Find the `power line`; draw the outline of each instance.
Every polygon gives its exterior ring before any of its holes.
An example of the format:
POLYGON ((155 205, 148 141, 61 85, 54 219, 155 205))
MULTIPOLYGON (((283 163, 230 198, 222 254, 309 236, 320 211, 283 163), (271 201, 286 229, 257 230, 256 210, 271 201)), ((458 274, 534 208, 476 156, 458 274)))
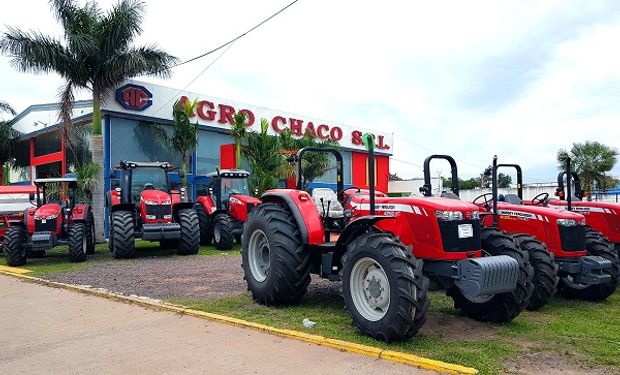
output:
POLYGON ((170 68, 178 67, 199 59, 209 55, 223 48, 232 44, 241 38, 245 36, 251 32, 255 30, 281 13, 299 1, 300 0, 295 0, 290 3, 273 14, 256 25, 245 32, 213 49, 195 57, 189 59, 177 64, 171 66, 170 68))

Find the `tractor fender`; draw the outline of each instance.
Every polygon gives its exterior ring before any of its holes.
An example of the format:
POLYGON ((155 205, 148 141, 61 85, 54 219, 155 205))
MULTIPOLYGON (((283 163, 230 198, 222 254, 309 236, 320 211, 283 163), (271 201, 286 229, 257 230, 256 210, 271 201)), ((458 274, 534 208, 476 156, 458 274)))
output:
POLYGON ((133 212, 135 209, 135 205, 131 203, 120 204, 119 202, 119 204, 115 204, 110 207, 110 213, 112 213, 118 211, 128 211, 133 212))
POLYGON ((206 213, 210 216, 214 214, 215 212, 215 205, 211 197, 207 196, 198 196, 196 200, 196 205, 202 205, 206 213))
POLYGON ((262 195, 261 200, 263 203, 270 202, 275 202, 283 204, 288 207, 292 215, 296 222, 301 234, 302 243, 305 245, 314 245, 324 243, 324 233, 323 224, 320 218, 316 207, 311 197, 307 192, 290 189, 279 189, 277 190, 269 190, 262 195), (303 194, 304 198, 300 199, 303 194))
POLYGON ((177 218, 178 216, 179 211, 183 209, 194 209, 194 203, 192 202, 178 202, 172 206, 172 211, 173 217, 177 218))
POLYGON ((365 216, 352 220, 344 229, 341 233, 336 243, 336 248, 339 250, 346 251, 347 244, 353 239, 357 237, 361 233, 366 232, 369 228, 373 226, 378 222, 385 219, 394 219, 394 216, 374 215, 369 216, 365 216))
POLYGON ((72 217, 73 221, 85 221, 87 217, 88 212, 91 211, 92 213, 92 208, 87 204, 77 204, 73 209, 72 213, 72 217))

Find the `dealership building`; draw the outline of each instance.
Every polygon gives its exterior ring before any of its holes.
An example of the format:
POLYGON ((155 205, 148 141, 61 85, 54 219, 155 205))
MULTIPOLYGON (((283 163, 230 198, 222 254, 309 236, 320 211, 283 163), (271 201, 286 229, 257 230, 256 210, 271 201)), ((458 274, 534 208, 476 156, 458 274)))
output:
MULTIPOLYGON (((185 91, 153 84, 129 80, 112 92, 104 103, 102 108, 103 126, 105 191, 111 187, 109 171, 120 160, 149 161, 168 161, 180 166, 180 156, 163 146, 153 130, 154 124, 165 125, 165 129, 172 135, 172 106, 178 100, 198 100, 194 118, 200 127, 198 145, 192 154, 187 183, 193 184, 198 177, 214 171, 216 167, 229 168, 235 165, 235 154, 229 130, 233 115, 237 112, 245 113, 248 130, 260 132, 260 122, 264 117, 269 123, 269 134, 276 135, 288 129, 295 137, 309 133, 318 140, 332 140, 338 143, 344 160, 344 184, 364 188, 368 187, 368 161, 361 137, 363 133, 369 132, 375 134, 376 148, 376 183, 377 189, 387 192, 389 175, 389 158, 392 154, 393 134, 373 131, 305 116, 185 91)), ((22 133, 15 164, 18 168, 11 170, 10 183, 26 183, 36 178, 65 175, 77 161, 90 155, 88 131, 77 131, 72 138, 81 140, 72 147, 67 146, 58 121, 59 104, 31 105, 11 121, 12 127, 22 133)), ((92 101, 75 101, 73 112, 74 123, 88 124, 92 116, 92 101)), ((332 171, 312 182, 309 187, 330 184, 335 188, 335 172, 332 171)), ((285 179, 280 182, 282 187, 291 185, 291 181, 285 179)))

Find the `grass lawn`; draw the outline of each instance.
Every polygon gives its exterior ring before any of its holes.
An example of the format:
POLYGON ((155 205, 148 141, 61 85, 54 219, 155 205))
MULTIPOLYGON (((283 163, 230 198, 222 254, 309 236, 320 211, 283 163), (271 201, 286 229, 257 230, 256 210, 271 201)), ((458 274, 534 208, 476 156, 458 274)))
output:
MULTIPOLYGON (((304 298, 301 304, 291 307, 267 307, 256 304, 247 293, 211 301, 202 301, 175 299, 169 301, 200 310, 222 314, 282 328, 304 330, 301 321, 306 317, 319 323, 309 332, 328 337, 408 352, 440 360, 477 368, 484 374, 502 374, 505 370, 504 363, 526 353, 542 351, 556 352, 568 362, 575 360, 581 363, 611 366, 610 371, 620 371, 620 291, 603 303, 590 303, 557 298, 539 312, 524 312, 511 323, 495 325, 478 323, 468 327, 468 320, 462 319, 462 327, 449 327, 459 329, 462 333, 456 337, 443 327, 433 330, 424 330, 410 342, 389 345, 361 335, 350 324, 351 320, 338 296, 304 298)), ((453 308, 451 299, 439 292, 433 292, 431 298, 430 315, 426 325, 436 327, 432 319, 449 320, 458 318, 459 312, 453 308)))
MULTIPOLYGON (((113 259, 106 242, 101 244, 97 244, 95 254, 88 256, 86 261, 81 263, 70 263, 68 255, 68 250, 67 246, 58 246, 47 252, 43 258, 28 258, 26 265, 19 267, 21 268, 33 271, 27 275, 37 276, 37 275, 80 270, 86 268, 95 263, 102 262, 130 262, 133 260, 121 260, 113 259)), ((158 242, 136 241, 136 258, 140 258, 160 256, 177 256, 173 250, 169 249, 160 249, 158 242)), ((201 246, 198 255, 201 256, 218 256, 233 253, 238 253, 240 249, 240 245, 235 245, 232 250, 224 252, 216 249, 211 246, 201 246)), ((2 253, 0 256, 0 265, 6 266, 6 261, 2 253)))

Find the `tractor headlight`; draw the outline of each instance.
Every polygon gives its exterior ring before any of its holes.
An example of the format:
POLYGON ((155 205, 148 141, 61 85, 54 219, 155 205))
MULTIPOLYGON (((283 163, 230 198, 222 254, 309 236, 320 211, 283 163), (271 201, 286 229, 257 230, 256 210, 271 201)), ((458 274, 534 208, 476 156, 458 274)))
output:
POLYGON ((445 221, 451 221, 462 220, 463 218, 463 213, 459 211, 441 211, 437 210, 439 211, 435 211, 435 215, 438 220, 445 221))
POLYGON ((480 212, 478 211, 472 211, 471 214, 471 219, 474 220, 479 220, 480 216, 480 212))
POLYGON ((556 220, 558 225, 563 226, 570 227, 575 226, 577 225, 577 221, 572 219, 558 219, 556 220))
POLYGON ((145 204, 148 205, 157 205, 159 204, 155 201, 151 200, 145 200, 145 204))
POLYGON ((58 215, 59 214, 54 214, 56 215, 50 215, 46 217, 35 215, 34 219, 35 218, 37 220, 49 220, 56 219, 58 215))

